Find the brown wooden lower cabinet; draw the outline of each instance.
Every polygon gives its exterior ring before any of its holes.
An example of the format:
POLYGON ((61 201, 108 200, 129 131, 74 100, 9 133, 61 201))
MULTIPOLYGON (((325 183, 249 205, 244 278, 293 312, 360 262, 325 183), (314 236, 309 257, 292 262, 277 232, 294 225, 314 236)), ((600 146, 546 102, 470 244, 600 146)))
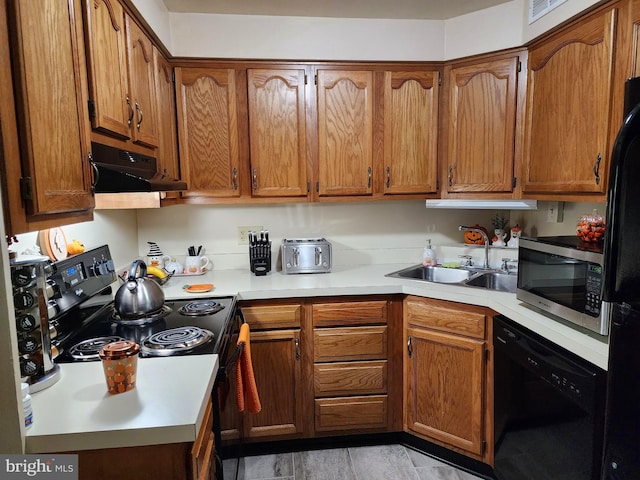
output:
POLYGON ((405 345, 404 382, 405 431, 489 464, 493 462, 493 406, 491 356, 491 344, 486 339, 491 330, 490 309, 445 301, 408 296, 404 304, 405 345))
MULTIPOLYGON (((244 412, 239 414, 235 405, 235 390, 233 385, 221 420, 223 440, 232 442, 240 436, 246 441, 280 440, 311 435, 308 418, 311 407, 311 373, 303 372, 309 356, 309 343, 305 338, 303 302, 298 300, 265 300, 240 304, 245 318, 250 327, 250 343, 253 368, 262 410, 257 413, 244 412)), ((231 374, 232 384, 235 378, 235 369, 231 374)))
MULTIPOLYGON (((263 410, 257 414, 230 415, 228 403, 222 419, 224 441, 237 439, 241 433, 246 442, 257 442, 314 437, 403 431, 488 464, 493 462, 493 416, 492 355, 490 310, 482 307, 412 296, 387 296, 382 295, 305 299, 262 300, 242 303, 245 318, 251 327, 251 353, 263 410)), ((233 388, 229 399, 233 410, 233 388)))
POLYGON ((210 401, 205 414, 202 425, 194 442, 92 450, 86 450, 75 452, 79 457, 79 480, 137 480, 145 478, 157 480, 211 480, 215 479, 214 439, 212 429, 212 405, 210 401))

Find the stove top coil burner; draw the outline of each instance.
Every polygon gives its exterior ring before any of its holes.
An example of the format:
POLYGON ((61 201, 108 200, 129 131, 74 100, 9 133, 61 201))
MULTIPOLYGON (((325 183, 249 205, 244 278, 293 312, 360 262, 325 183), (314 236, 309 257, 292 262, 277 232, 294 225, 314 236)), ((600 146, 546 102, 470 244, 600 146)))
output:
POLYGON ((168 356, 180 354, 188 352, 213 340, 214 334, 208 330, 193 326, 186 326, 166 330, 158 332, 146 338, 142 343, 141 350, 146 354, 150 356, 168 356))
POLYGON ((107 336, 103 337, 98 337, 82 341, 76 344, 69 349, 69 354, 75 361, 94 361, 100 359, 99 354, 100 350, 106 345, 113 342, 126 340, 122 337, 118 336, 107 336))
POLYGON ((211 315, 216 313, 225 308, 225 306, 214 300, 208 299, 204 300, 198 300, 192 301, 182 306, 182 307, 177 311, 183 315, 194 316, 200 316, 211 315))
POLYGON ((129 325, 145 325, 156 322, 162 319, 172 312, 172 308, 165 304, 162 308, 153 312, 142 314, 136 317, 128 317, 130 316, 122 317, 115 309, 112 315, 112 321, 120 324, 129 325))

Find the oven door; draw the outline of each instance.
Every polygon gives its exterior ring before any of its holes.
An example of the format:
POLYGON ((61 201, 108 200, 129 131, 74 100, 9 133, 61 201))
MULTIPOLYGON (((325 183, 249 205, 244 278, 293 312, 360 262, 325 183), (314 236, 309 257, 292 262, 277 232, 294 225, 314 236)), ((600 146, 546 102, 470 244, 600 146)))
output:
POLYGON ((242 418, 236 407, 235 401, 236 393, 235 370, 237 362, 242 352, 242 346, 237 346, 237 343, 241 325, 245 322, 244 316, 240 307, 236 307, 230 326, 227 331, 219 353, 220 357, 220 365, 212 393, 214 408, 213 430, 216 448, 216 480, 236 479, 239 458, 241 457, 242 433, 242 418), (223 458, 227 459, 223 463, 223 458), (224 469, 228 470, 223 473, 224 469))

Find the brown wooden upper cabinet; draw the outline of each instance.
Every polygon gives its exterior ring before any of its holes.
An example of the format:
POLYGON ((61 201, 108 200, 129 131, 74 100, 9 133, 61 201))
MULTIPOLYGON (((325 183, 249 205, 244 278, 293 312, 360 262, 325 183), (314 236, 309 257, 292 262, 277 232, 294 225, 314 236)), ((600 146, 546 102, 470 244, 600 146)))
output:
POLYGON ((317 170, 317 194, 321 197, 355 195, 372 195, 373 188, 373 72, 361 70, 339 70, 317 69, 318 161, 317 170))
POLYGON ((3 91, 2 95, 0 153, 8 203, 4 211, 10 210, 7 233, 14 234, 41 228, 49 221, 54 223, 49 226, 91 219, 94 200, 91 191, 91 177, 89 160, 90 142, 90 128, 88 117, 81 5, 79 0, 49 0, 45 2, 0 2, 3 19, 6 5, 7 20, 0 30, 0 40, 4 45, 1 50, 3 91))
POLYGON ((126 12, 117 0, 85 0, 87 54, 90 88, 92 126, 97 131, 124 139, 130 139, 136 144, 151 147, 158 146, 158 124, 157 120, 152 43, 140 28, 126 12))
POLYGON ((310 171, 307 160, 306 133, 305 69, 247 69, 250 148, 251 187, 253 197, 306 197, 310 190, 310 171))
POLYGON ((384 135, 384 195, 405 194, 437 193, 437 159, 439 71, 385 71, 384 76, 384 111, 383 115, 384 135))
POLYGON ((528 85, 525 133, 525 176, 523 188, 525 193, 602 193, 606 191, 609 160, 609 137, 613 88, 615 38, 618 9, 609 7, 586 16, 576 23, 532 46, 529 53, 528 85))
MULTIPOLYGON (((174 178, 180 178, 178 159, 177 130, 175 98, 175 93, 172 67, 155 46, 153 49, 156 93, 157 97, 156 101, 158 117, 158 131, 159 139, 157 153, 158 170, 174 178)), ((179 192, 167 192, 166 195, 175 198, 179 197, 179 192)))
POLYGON ((443 166, 443 195, 469 193, 510 193, 514 190, 516 157, 515 152, 517 119, 518 75, 521 54, 516 53, 502 58, 478 60, 445 66, 445 78, 448 89, 443 126, 444 131, 443 166))
MULTIPOLYGON (((189 67, 175 67, 175 78, 181 178, 187 183, 189 190, 181 195, 186 198, 195 197, 228 198, 240 196, 240 154, 241 130, 239 125, 237 75, 245 73, 230 69, 220 69, 189 67)), ((246 143, 246 139, 243 135, 242 140, 246 143)))

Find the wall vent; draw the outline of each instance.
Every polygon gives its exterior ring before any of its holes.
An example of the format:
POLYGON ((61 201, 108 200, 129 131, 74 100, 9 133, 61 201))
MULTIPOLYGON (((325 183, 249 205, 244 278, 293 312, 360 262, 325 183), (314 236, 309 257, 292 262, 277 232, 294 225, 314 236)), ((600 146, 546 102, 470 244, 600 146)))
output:
POLYGON ((547 14, 560 5, 566 2, 568 0, 529 0, 529 24, 531 24, 540 18, 547 14))

